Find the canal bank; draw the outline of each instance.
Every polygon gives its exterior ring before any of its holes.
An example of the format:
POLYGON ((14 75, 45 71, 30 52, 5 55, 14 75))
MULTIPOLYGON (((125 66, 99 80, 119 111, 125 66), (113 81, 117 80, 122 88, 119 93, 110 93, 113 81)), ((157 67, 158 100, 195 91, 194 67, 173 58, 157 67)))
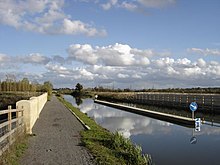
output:
POLYGON ((151 165, 152 163, 151 156, 147 154, 143 155, 141 147, 134 145, 129 139, 125 138, 120 134, 116 132, 117 133, 112 133, 106 129, 105 129, 99 125, 92 119, 83 113, 78 109, 72 106, 72 104, 61 98, 58 99, 67 107, 67 108, 72 110, 84 123, 90 127, 90 129, 89 130, 81 131, 82 141, 82 145, 83 145, 89 149, 95 158, 97 164, 106 164, 125 165, 129 164, 144 165, 142 164, 151 165))

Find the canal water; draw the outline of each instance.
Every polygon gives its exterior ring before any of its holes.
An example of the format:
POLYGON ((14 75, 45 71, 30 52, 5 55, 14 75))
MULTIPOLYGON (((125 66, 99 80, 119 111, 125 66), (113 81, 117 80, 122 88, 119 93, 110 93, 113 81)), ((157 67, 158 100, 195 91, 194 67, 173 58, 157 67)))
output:
POLYGON ((142 147, 144 153, 151 154, 153 161, 156 165, 206 165, 208 164, 213 165, 220 165, 220 126, 217 124, 214 126, 202 124, 199 132, 195 132, 195 128, 189 128, 170 123, 131 113, 127 112, 117 109, 94 103, 92 99, 84 99, 80 105, 77 105, 74 98, 68 95, 63 96, 67 101, 71 102, 74 106, 79 107, 82 112, 85 113, 92 118, 99 124, 103 127, 113 132, 118 131, 123 134, 126 138, 130 138, 132 142, 142 147))

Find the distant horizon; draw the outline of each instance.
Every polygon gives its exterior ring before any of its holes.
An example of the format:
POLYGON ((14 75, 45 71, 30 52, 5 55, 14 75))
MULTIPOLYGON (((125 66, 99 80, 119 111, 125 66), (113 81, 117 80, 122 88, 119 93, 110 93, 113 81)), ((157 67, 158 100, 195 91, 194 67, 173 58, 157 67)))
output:
MULTIPOLYGON (((104 90, 111 90, 109 91, 113 90, 111 91, 124 90, 136 91, 151 90, 191 90, 196 89, 194 90, 205 89, 220 89, 220 86, 212 87, 195 87, 189 88, 191 87, 181 88, 145 88, 139 89, 123 88, 117 88, 111 89, 113 88, 107 88, 101 86, 99 87, 84 87, 82 88, 86 90, 89 89, 101 88, 102 87, 103 89, 104 90)), ((59 89, 68 89, 73 90, 75 89, 75 85, 74 87, 70 88, 72 87, 55 88, 53 88, 54 90, 59 89)))
POLYGON ((56 88, 73 87, 78 82, 87 87, 101 86, 118 88, 147 89, 155 88, 160 89, 174 88, 213 87, 219 86, 220 82, 220 23, 218 19, 220 16, 220 0, 214 0, 211 2, 204 0, 184 1, 186 0, 134 0, 130 1, 124 0, 76 0, 72 1, 64 0, 55 0, 51 1, 43 0, 18 0, 14 1, 2 0, 0 4, 0 80, 4 81, 7 75, 15 75, 17 80, 28 78, 30 81, 42 83, 49 80, 56 88))

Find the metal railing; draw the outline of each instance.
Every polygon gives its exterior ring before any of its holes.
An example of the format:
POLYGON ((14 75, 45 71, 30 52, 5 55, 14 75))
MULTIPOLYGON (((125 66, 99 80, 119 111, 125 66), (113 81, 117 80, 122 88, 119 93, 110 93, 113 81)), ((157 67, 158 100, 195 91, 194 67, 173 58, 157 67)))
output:
POLYGON ((189 94, 161 93, 143 93, 141 94, 136 94, 134 97, 134 101, 135 99, 137 103, 144 103, 150 105, 155 105, 171 107, 188 108, 190 103, 194 101, 196 101, 199 105, 199 110, 204 111, 204 110, 212 112, 214 110, 216 110, 216 112, 220 112, 220 95, 218 94, 189 94))
POLYGON ((10 145, 12 145, 19 136, 23 134, 25 129, 24 127, 23 114, 23 110, 13 109, 11 109, 11 105, 10 107, 9 105, 7 110, 1 110, 0 112, 0 116, 4 116, 2 120, 0 120, 0 157, 8 148, 9 150, 10 145))

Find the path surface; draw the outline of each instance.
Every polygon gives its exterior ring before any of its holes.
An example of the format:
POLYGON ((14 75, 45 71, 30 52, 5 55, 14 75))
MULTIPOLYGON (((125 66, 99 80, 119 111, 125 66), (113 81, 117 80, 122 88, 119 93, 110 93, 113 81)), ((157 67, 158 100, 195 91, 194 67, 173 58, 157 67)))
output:
POLYGON ((42 111, 39 118, 36 123, 33 129, 33 134, 37 135, 29 138, 29 142, 28 147, 25 154, 21 159, 20 164, 23 165, 87 165, 92 164, 92 157, 86 149, 82 146, 80 146, 81 141, 80 140, 80 136, 79 132, 84 129, 77 119, 72 114, 57 98, 53 96, 51 100, 47 102, 42 111))

